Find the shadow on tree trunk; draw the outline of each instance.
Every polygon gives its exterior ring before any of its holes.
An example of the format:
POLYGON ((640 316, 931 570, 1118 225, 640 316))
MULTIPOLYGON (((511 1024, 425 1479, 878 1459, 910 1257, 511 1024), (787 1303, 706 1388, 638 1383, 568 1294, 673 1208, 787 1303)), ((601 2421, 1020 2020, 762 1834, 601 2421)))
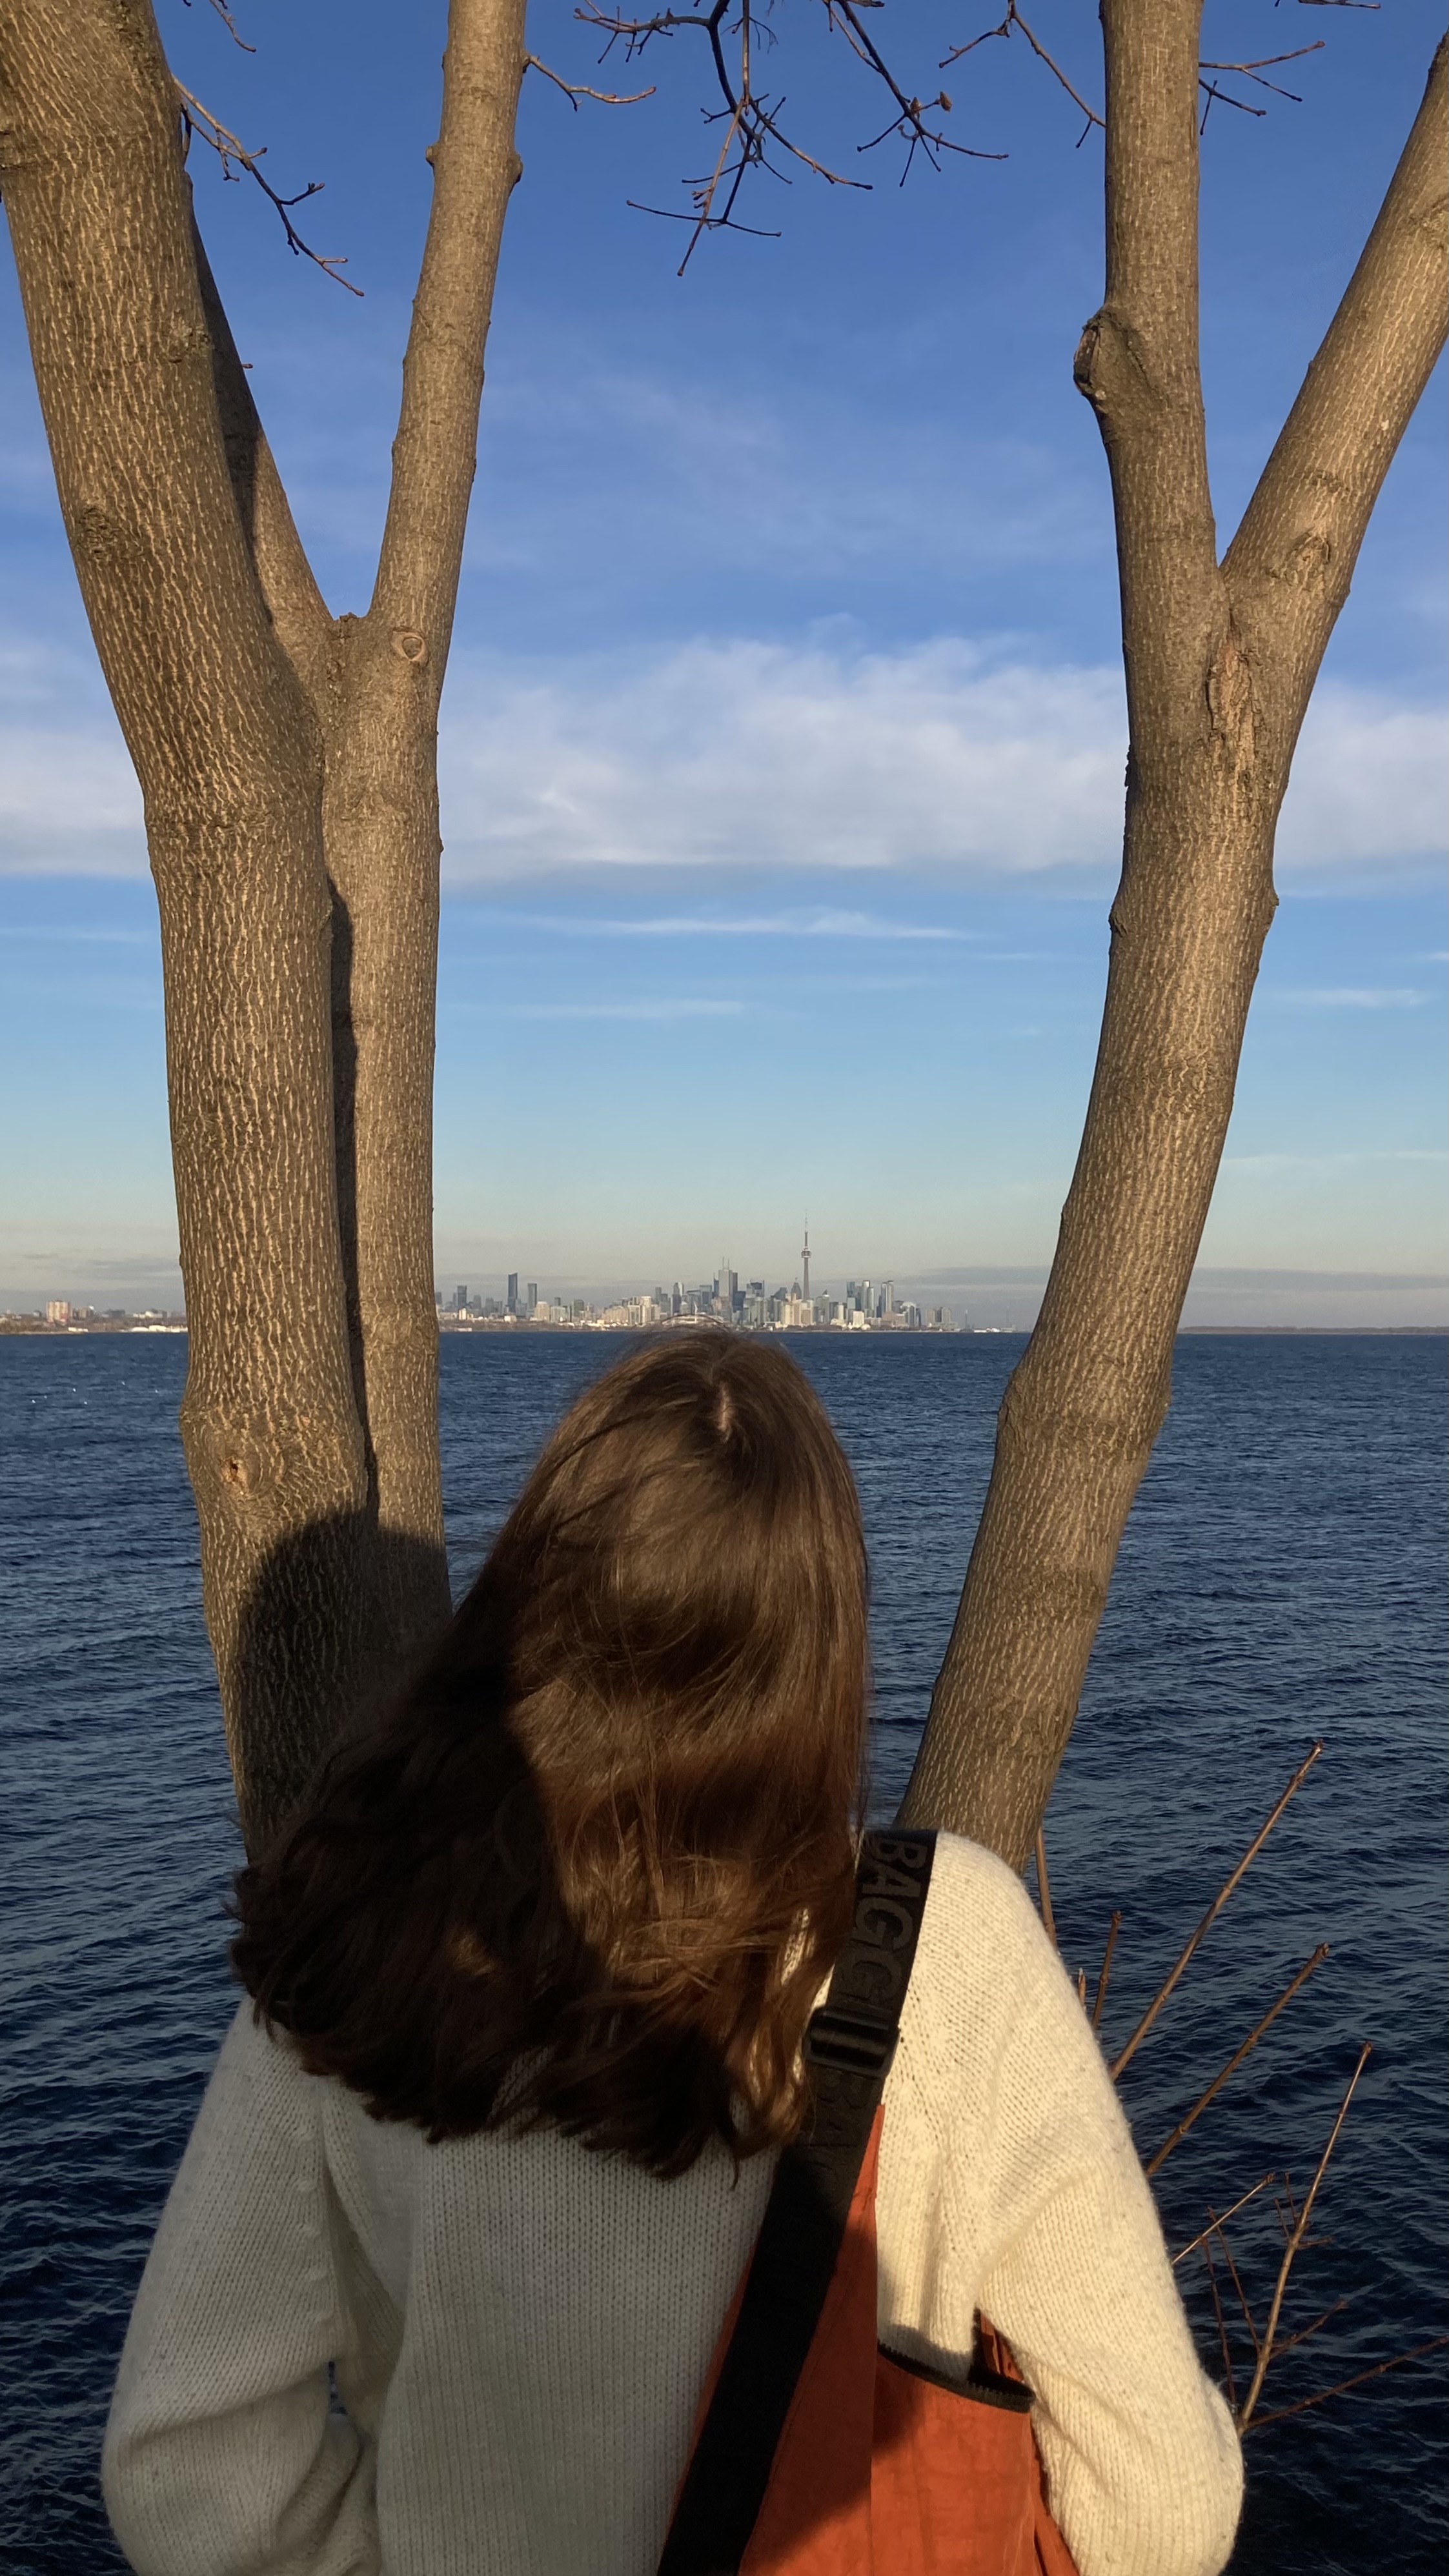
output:
POLYGON ((326 1755, 338 1741, 354 1741, 373 1724, 407 1679, 409 1670, 390 1649, 383 1601, 414 1593, 423 1600, 447 1582, 444 1549, 403 1533, 380 1530, 368 1511, 330 1516, 286 1535, 270 1552, 244 1604, 238 1634, 232 1704, 241 1824, 249 1856, 255 1859, 274 1844, 298 1808, 326 1755), (349 1616, 338 1620, 338 1602, 350 1604, 349 1616))

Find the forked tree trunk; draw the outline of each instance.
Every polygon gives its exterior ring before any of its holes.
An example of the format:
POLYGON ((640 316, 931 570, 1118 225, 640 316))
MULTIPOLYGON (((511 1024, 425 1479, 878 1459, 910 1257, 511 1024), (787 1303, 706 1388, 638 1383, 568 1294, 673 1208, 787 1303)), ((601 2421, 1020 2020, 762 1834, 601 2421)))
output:
POLYGON ((993 1470, 955 1626, 902 1814, 974 1835, 1020 1866, 1027 1856, 1070 1732, 1124 1524, 1168 1405, 1174 1340, 1223 1149, 1250 998, 1273 909, 1273 840, 1298 732, 1379 488, 1445 335, 1446 75, 1441 43, 1420 111, 1367 246, 1224 563, 1217 564, 1198 355, 1198 0, 1105 0, 1107 296, 1077 349, 1076 380, 1098 416, 1110 466, 1117 534, 1130 738, 1122 876, 1114 905, 1106 1008, 1085 1129, 1039 1321, 1002 1403, 993 1470))
POLYGON ((192 222, 175 93, 148 0, 0 0, 0 174, 60 499, 96 644, 141 784, 162 925, 171 1126, 191 1356, 181 1422, 200 1524, 204 1594, 244 1827, 254 1847, 276 1829, 327 1742, 447 1612, 438 1467, 431 1221, 431 1102, 439 851, 435 738, 473 469, 484 348, 504 213, 518 171, 513 130, 523 54, 524 0, 452 0, 430 227, 410 334, 388 516, 374 598, 366 617, 332 619, 311 576, 192 222))

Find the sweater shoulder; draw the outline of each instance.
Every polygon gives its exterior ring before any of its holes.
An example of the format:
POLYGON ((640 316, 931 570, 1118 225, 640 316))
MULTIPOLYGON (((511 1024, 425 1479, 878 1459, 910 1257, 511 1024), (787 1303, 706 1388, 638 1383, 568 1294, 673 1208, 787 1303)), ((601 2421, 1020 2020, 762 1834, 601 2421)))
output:
POLYGON ((938 1835, 911 1991, 929 1991, 941 2001, 998 1998, 1008 2010, 1011 1996, 1034 1984, 1056 1963, 1034 1906, 1020 1877, 992 1851, 963 1837, 941 1831, 938 1835))
POLYGON ((998 2129, 1019 2096, 1060 2095, 1064 2084, 1086 2096, 1092 2092, 1097 2050, 1022 1880, 997 1855, 961 1837, 941 1832, 937 1843, 918 1947, 902 2016, 900 2061, 889 2096, 913 2129, 924 2123, 941 2151, 949 2138, 981 2140, 998 2129))

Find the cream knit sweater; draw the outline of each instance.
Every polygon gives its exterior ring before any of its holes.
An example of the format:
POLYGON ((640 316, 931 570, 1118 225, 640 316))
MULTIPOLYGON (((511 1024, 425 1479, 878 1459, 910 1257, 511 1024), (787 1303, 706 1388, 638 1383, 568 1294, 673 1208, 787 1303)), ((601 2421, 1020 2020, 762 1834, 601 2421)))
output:
MULTIPOLYGON (((722 2149, 670 2183, 548 2132, 428 2145, 415 2128, 376 2122, 340 2083, 305 2075, 288 2047, 257 2030, 244 2003, 225 2042, 147 2265, 120 2366, 103 2461, 106 2498, 116 2533, 140 2576, 654 2576, 708 2360, 769 2195, 771 2159, 752 2159, 736 2183, 722 2149)), ((1037 2397, 1034 2417, 1054 2509, 1084 2576, 1216 2576, 1232 2546, 1242 2480, 1237 2442, 1223 2403, 1199 2371, 1148 2192, 1094 2039, 1018 1879, 982 1849, 941 1836, 885 2112, 878 2203, 881 2329, 893 2343, 950 2368, 964 2366, 978 2304, 1008 2336, 1037 2397)))

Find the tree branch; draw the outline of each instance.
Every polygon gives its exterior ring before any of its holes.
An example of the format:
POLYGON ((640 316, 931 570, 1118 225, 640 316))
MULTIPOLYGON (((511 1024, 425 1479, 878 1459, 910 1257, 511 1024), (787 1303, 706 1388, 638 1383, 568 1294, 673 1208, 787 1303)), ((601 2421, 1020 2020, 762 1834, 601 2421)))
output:
POLYGON ((1442 39, 1432 62, 1421 106, 1356 269, 1261 477, 1224 564, 1235 621, 1243 633, 1265 714, 1277 724, 1284 759, 1290 754, 1329 635, 1348 592, 1358 550, 1389 464, 1445 340, 1449 230, 1446 226, 1449 71, 1442 39))
POLYGON ((212 375, 232 486, 261 589, 275 632, 315 705, 319 702, 332 621, 303 546, 243 368, 192 208, 192 234, 198 283, 212 349, 212 375))
POLYGON ((1124 849, 1102 1034, 1083 1138, 1037 1328, 1002 1400, 994 1464, 955 1626, 901 1820, 948 1825, 1023 1863, 1069 1733, 1127 1513, 1168 1405, 1173 1342, 1222 1147, 1251 985, 1271 911, 1270 841, 1253 806, 1244 750, 1245 699, 1217 563, 1198 362, 1197 131, 1199 0, 1103 0, 1106 78, 1106 297, 1078 347, 1075 377, 1098 415, 1113 484, 1130 732, 1124 849))
POLYGON ((1075 363, 1076 382, 1097 414, 1111 470, 1117 530, 1130 731, 1139 758, 1167 721, 1171 741, 1179 737, 1183 681, 1200 668, 1204 636, 1222 618, 1198 353, 1198 43, 1202 0, 1165 0, 1149 11, 1132 0, 1104 0, 1102 12, 1109 107, 1105 152, 1106 294, 1102 308, 1085 327, 1075 363))
POLYGON ((525 0, 451 0, 439 138, 428 154, 435 174, 433 203, 403 370, 403 389, 389 503, 371 612, 397 634, 418 639, 412 658, 429 673, 435 706, 447 657, 474 469, 486 339, 506 208, 521 169, 513 135, 524 64, 525 0))
POLYGON ((365 618, 338 620, 330 656, 323 828, 333 907, 332 1000, 336 1170, 353 1382, 366 1437, 369 1506, 378 1536, 375 1595, 383 1637, 373 1663, 384 1685, 430 1639, 449 1614, 437 1439, 437 1339, 433 1292, 431 1141, 440 842, 436 763, 437 711, 450 642, 475 462, 486 339, 505 214, 520 168, 513 135, 523 69, 525 0, 451 0, 439 136, 430 152, 435 192, 408 341, 390 495, 372 602, 365 618))
POLYGON ((588 85, 569 82, 533 53, 525 55, 525 68, 535 69, 567 97, 576 112, 579 99, 586 98, 613 106, 640 103, 656 93, 653 84, 640 92, 626 94, 610 93, 588 85))
POLYGON ((259 166, 265 147, 253 154, 179 81, 174 85, 182 105, 182 116, 188 134, 199 133, 219 157, 224 178, 232 178, 231 162, 245 170, 272 204, 282 223, 287 244, 293 255, 308 260, 347 291, 360 298, 363 290, 339 274, 347 263, 344 254, 321 255, 304 240, 291 219, 291 209, 320 193, 324 183, 312 181, 288 198, 273 188, 259 166))

